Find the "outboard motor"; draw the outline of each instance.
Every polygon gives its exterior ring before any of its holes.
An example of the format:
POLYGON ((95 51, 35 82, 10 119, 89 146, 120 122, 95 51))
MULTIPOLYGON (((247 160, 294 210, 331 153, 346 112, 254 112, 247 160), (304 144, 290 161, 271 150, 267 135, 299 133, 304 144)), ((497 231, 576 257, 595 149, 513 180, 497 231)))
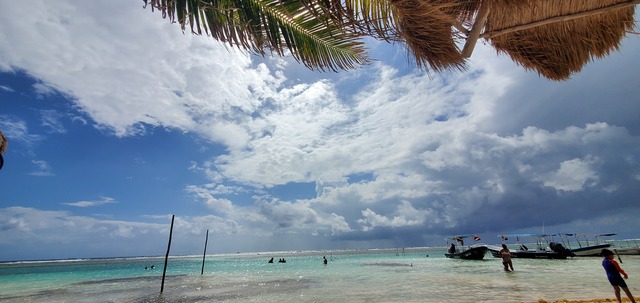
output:
POLYGON ((564 247, 561 243, 555 242, 550 242, 549 245, 552 251, 556 252, 560 254, 572 257, 576 255, 568 249, 564 247))

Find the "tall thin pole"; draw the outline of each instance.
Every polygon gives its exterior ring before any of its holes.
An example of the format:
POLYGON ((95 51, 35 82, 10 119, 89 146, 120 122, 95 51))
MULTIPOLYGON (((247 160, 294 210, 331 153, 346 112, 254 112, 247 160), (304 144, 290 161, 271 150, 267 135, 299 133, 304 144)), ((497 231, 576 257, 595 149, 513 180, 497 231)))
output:
POLYGON ((205 264, 206 252, 207 248, 208 236, 209 230, 207 230, 206 235, 204 248, 202 264, 201 275, 203 275, 205 264))
POLYGON ((617 256, 620 263, 624 263, 623 262, 621 259, 619 254, 618 253, 617 249, 614 249, 614 251, 617 256))
POLYGON ((167 268, 168 258, 170 251, 172 237, 172 233, 174 224, 174 221, 175 215, 172 215, 171 225, 170 229, 170 233, 169 237, 168 246, 165 258, 163 274, 162 279, 161 290, 160 292, 162 293, 164 289, 164 285, 166 273, 167 268))

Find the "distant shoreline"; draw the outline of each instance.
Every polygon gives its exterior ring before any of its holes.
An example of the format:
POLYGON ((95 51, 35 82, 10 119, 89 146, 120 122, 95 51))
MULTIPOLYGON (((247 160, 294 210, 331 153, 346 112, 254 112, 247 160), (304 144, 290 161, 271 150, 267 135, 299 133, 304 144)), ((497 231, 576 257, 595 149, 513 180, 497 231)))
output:
MULTIPOLYGON (((435 247, 420 247, 378 248, 356 249, 338 249, 316 250, 275 251, 245 252, 207 254, 206 257, 234 257, 238 256, 247 257, 263 257, 266 255, 308 256, 319 255, 332 255, 354 254, 361 253, 365 254, 376 253, 403 253, 418 252, 441 251, 447 248, 443 246, 435 247)), ((137 259, 144 260, 164 258, 161 254, 156 256, 129 256, 107 257, 83 258, 39 259, 41 260, 24 260, 0 261, 0 266, 21 265, 25 266, 31 264, 37 265, 62 263, 83 262, 97 262, 125 260, 135 260, 137 259)), ((170 255, 169 259, 182 258, 189 258, 202 257, 202 255, 189 254, 191 255, 170 255)))

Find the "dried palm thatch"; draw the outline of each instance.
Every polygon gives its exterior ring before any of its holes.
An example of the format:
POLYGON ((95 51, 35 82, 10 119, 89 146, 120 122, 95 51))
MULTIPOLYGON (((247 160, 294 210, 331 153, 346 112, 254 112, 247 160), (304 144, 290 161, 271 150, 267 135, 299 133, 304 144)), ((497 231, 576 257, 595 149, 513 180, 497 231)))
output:
POLYGON ((397 31, 400 38, 406 43, 408 48, 413 54, 419 67, 427 65, 437 71, 439 70, 455 68, 461 70, 465 68, 464 60, 457 42, 467 38, 458 31, 452 30, 452 24, 457 24, 457 19, 467 17, 475 10, 474 2, 464 1, 432 0, 390 0, 393 13, 397 18, 397 31))
POLYGON ((4 134, 0 130, 0 169, 3 167, 4 161, 2 154, 5 152, 8 145, 8 141, 4 134))
POLYGON ((266 49, 283 56, 289 50, 294 58, 312 69, 331 70, 350 69, 369 62, 361 38, 366 35, 385 40, 405 43, 419 67, 428 67, 437 71, 449 69, 463 70, 479 38, 487 39, 499 52, 506 53, 517 63, 550 79, 559 80, 567 79, 591 60, 605 56, 618 48, 624 35, 634 27, 634 9, 640 0, 187 0, 144 0, 153 10, 157 9, 173 22, 178 22, 184 31, 189 25, 193 33, 209 35, 233 47, 239 47, 264 56, 266 49))
POLYGON ((619 48, 621 39, 634 27, 634 14, 635 6, 640 0, 424 0, 390 0, 394 15, 399 19, 397 32, 414 56, 419 66, 427 65, 436 70, 449 69, 465 69, 465 59, 469 57, 478 38, 488 39, 498 51, 508 54, 513 60, 527 69, 535 70, 541 75, 553 80, 565 80, 573 73, 580 71, 583 66, 594 58, 600 58, 619 48), (457 46, 464 42, 463 50, 457 46))
POLYGON ((5 152, 8 145, 8 141, 6 137, 3 133, 4 132, 0 131, 0 154, 2 154, 5 152))
POLYGON ((616 0, 565 0, 561 1, 519 0, 491 0, 490 10, 482 37, 488 38, 493 46, 500 52, 508 54, 513 60, 527 69, 535 70, 543 76, 553 80, 563 80, 569 78, 571 74, 580 71, 582 67, 594 58, 600 58, 619 48, 622 39, 634 26, 634 5, 640 1, 616 0), (516 30, 518 26, 525 29, 516 30), (502 35, 500 31, 507 32, 502 35))

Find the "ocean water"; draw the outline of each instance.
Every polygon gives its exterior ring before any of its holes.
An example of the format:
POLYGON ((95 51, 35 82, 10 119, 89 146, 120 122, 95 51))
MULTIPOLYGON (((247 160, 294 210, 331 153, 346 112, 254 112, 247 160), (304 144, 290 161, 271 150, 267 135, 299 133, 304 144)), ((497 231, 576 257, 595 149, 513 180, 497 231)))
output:
MULTIPOLYGON (((0 302, 329 302, 333 303, 346 302, 535 302, 539 300, 613 298, 613 291, 607 280, 599 257, 583 257, 564 260, 538 260, 514 259, 515 272, 503 272, 501 261, 488 255, 481 261, 445 259, 443 249, 414 248, 403 250, 399 249, 344 251, 288 252, 235 254, 207 256, 204 272, 201 276, 202 256, 170 257, 164 289, 160 294, 164 258, 130 258, 0 263, 0 302), (329 259, 328 265, 321 264, 323 254, 329 259), (266 263, 270 257, 275 257, 275 264, 266 263), (278 258, 285 258, 287 263, 278 263, 278 258)), ((627 281, 634 295, 640 295, 640 256, 623 256, 622 268, 631 276, 627 281)))

